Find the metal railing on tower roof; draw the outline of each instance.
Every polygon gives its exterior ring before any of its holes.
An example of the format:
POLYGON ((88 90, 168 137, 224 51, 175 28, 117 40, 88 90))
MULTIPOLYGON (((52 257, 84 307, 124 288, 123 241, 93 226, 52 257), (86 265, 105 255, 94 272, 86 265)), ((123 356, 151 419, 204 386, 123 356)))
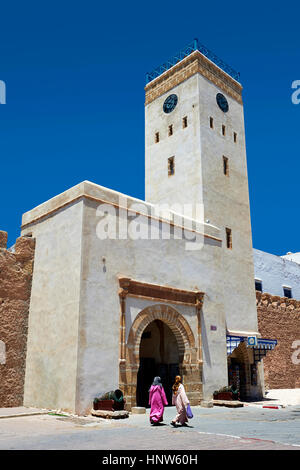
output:
POLYGON ((240 73, 235 70, 221 59, 217 56, 205 46, 199 43, 198 39, 194 39, 193 41, 168 60, 163 64, 156 68, 151 72, 146 74, 146 84, 147 84, 175 65, 193 52, 197 50, 225 72, 229 75, 235 80, 239 82, 240 80, 240 73))

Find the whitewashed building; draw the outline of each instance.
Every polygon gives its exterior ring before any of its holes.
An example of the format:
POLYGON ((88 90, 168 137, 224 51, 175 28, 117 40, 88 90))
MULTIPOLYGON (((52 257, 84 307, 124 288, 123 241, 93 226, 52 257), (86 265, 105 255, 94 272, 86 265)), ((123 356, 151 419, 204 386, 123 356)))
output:
POLYGON ((165 66, 153 72, 146 85, 145 114, 146 203, 87 181, 81 183, 24 214, 22 221, 22 235, 31 234, 36 240, 36 247, 29 320, 24 400, 25 405, 65 409, 81 414, 89 411, 96 395, 120 387, 124 392, 128 407, 146 404, 148 388, 155 374, 161 376, 168 395, 176 373, 182 375, 192 405, 212 398, 213 391, 236 381, 243 398, 261 396, 263 392, 263 364, 256 361, 253 348, 265 347, 257 327, 256 301, 247 173, 242 88, 236 73, 222 62, 217 62, 195 42, 165 66))
POLYGON ((292 298, 300 300, 300 253, 290 253, 280 256, 254 249, 253 253, 255 273, 255 280, 256 290, 278 296, 292 298))

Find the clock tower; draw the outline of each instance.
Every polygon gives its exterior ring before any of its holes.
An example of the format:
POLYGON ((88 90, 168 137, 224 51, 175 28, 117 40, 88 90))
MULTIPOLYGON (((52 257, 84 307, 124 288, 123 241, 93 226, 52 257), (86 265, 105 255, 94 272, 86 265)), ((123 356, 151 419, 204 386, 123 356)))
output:
POLYGON ((227 329, 234 328, 235 318, 249 330, 249 319, 253 331, 257 331, 257 323, 249 200, 242 93, 242 87, 239 81, 239 75, 230 67, 197 42, 197 40, 147 77, 145 108, 145 199, 154 204, 168 204, 172 207, 188 205, 193 207, 193 218, 199 217, 196 207, 202 207, 202 220, 219 228, 222 245, 224 288, 228 293, 224 297, 225 311, 230 313, 227 323, 227 329))

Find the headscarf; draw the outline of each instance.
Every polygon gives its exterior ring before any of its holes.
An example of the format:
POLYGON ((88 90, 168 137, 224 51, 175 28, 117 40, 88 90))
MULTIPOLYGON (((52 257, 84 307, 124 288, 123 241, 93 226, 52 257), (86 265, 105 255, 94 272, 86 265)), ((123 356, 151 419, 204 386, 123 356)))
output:
POLYGON ((181 385, 182 381, 181 376, 179 376, 179 375, 175 377, 175 382, 173 386, 172 387, 173 393, 176 395, 177 392, 180 385, 181 385))
POLYGON ((152 385, 155 386, 161 386, 162 388, 161 378, 158 376, 154 378, 153 383, 152 385))

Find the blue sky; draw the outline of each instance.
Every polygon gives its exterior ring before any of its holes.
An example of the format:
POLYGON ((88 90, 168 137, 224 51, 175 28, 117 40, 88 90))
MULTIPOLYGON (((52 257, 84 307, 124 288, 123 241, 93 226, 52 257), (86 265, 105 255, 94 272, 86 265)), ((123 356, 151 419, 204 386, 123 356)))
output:
POLYGON ((0 38, 0 77, 7 85, 7 105, 0 105, 0 164, 1 186, 0 229, 8 231, 10 245, 20 235, 21 214, 83 180, 88 180, 144 200, 144 96, 145 74, 173 55, 195 37, 241 73, 245 111, 247 155, 253 240, 253 247, 276 254, 300 251, 299 230, 299 138, 300 106, 291 102, 291 82, 300 79, 299 17, 300 6, 295 3, 286 3, 280 7, 272 2, 201 2, 163 1, 139 2, 59 1, 47 2, 2 2, 0 10, 1 21, 0 38))

